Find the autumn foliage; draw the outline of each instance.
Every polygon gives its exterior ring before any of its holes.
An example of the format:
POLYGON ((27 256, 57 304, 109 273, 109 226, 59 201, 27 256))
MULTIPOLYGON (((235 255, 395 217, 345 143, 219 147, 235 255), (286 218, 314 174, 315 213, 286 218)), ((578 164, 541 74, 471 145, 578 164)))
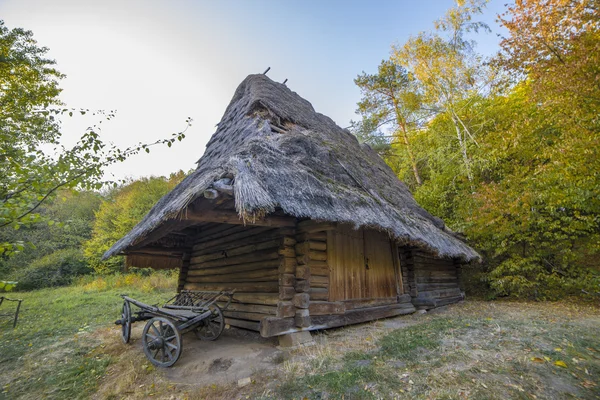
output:
MULTIPOLYGON (((600 294, 600 272, 597 260, 600 250, 600 141, 600 2, 596 0, 518 0, 499 17, 509 34, 501 41, 501 52, 490 60, 476 53, 473 31, 485 31, 487 27, 475 21, 485 2, 473 0, 461 3, 436 23, 436 29, 410 38, 405 44, 394 46, 390 61, 405 69, 421 108, 430 112, 430 117, 413 128, 407 137, 393 125, 382 125, 359 136, 365 141, 378 144, 382 154, 398 175, 410 185, 417 200, 431 212, 445 219, 452 228, 461 232, 485 257, 484 265, 470 268, 469 282, 493 296, 511 296, 549 299, 572 295, 596 296, 600 294), (415 182, 414 169, 419 172, 422 182, 415 182)), ((360 103, 358 111, 364 122, 373 117, 360 103)))

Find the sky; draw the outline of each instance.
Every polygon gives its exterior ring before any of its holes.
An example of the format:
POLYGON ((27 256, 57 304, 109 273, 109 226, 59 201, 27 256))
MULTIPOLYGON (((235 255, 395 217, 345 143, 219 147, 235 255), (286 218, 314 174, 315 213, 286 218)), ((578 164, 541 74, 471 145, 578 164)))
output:
MULTIPOLYGON (((107 169, 107 179, 167 175, 181 169, 185 171, 194 168, 239 83, 249 74, 261 73, 270 66, 269 77, 280 82, 288 79, 287 86, 312 103, 317 112, 330 116, 339 126, 348 127, 351 119, 358 119, 354 113, 361 94, 352 80, 361 72, 374 73, 381 60, 389 57, 391 45, 404 43, 410 36, 433 28, 433 23, 456 3, 452 0, 364 0, 290 0, 282 1, 268 0, 172 1, 0 0, 0 16, 8 28, 18 27, 31 30, 39 44, 49 48, 48 56, 57 62, 56 68, 67 76, 61 83, 61 99, 70 107, 97 110, 116 110, 116 118, 102 123, 102 139, 123 148, 168 137, 184 128, 187 116, 194 120, 183 141, 170 147, 154 148, 150 154, 140 154, 107 169)), ((489 24, 493 32, 476 36, 479 52, 490 55, 497 51, 500 29, 495 21, 496 15, 504 11, 505 0, 491 0, 485 13, 478 19, 489 24)), ((73 145, 88 126, 101 120, 87 115, 64 119, 63 127, 65 145, 73 145)))

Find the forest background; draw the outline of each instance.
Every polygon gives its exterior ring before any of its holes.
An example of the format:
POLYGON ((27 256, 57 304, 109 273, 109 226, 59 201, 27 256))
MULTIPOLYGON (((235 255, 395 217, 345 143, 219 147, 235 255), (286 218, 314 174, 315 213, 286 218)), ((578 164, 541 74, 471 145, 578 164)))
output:
MULTIPOLYGON (((441 218, 484 256, 484 262, 465 269, 468 292, 489 297, 508 296, 543 300, 572 296, 595 297, 600 295, 600 269, 597 260, 600 250, 600 157, 598 153, 600 126, 600 0, 518 0, 498 18, 507 31, 499 53, 489 59, 476 52, 473 34, 490 28, 476 21, 486 2, 473 0, 459 2, 434 24, 433 29, 394 46, 375 74, 360 73, 354 81, 363 94, 351 129, 359 139, 373 147, 408 186, 421 206, 441 218)), ((90 128, 71 149, 60 145, 60 119, 91 111, 64 108, 58 99, 62 76, 29 31, 8 28, 2 23, 0 27, 0 171, 3 178, 0 187, 0 279, 16 281, 21 290, 68 284, 77 276, 88 274, 115 274, 123 270, 123 259, 99 260, 104 251, 132 228, 159 199, 185 177, 183 170, 168 177, 153 177, 130 181, 106 181, 103 169, 155 145, 171 146, 185 137, 184 130, 164 140, 120 149, 103 142, 97 125, 90 128)), ((100 121, 114 117, 111 112, 95 112, 100 121)))

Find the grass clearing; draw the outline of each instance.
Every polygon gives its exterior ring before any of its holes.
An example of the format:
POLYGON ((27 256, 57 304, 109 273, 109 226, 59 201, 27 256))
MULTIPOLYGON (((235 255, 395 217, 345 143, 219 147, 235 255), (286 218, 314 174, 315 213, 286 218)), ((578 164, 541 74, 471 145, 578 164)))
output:
POLYGON ((423 315, 396 318, 392 321, 401 320, 409 325, 398 329, 391 327, 390 320, 332 331, 327 335, 318 335, 316 348, 325 347, 328 351, 307 348, 299 351, 297 356, 281 371, 282 383, 272 385, 266 398, 275 399, 392 399, 397 398, 438 399, 459 399, 463 398, 500 399, 570 398, 593 399, 600 397, 600 310, 596 307, 579 304, 559 303, 531 303, 471 301, 423 315), (315 363, 314 358, 317 353, 327 353, 327 362, 315 363), (328 365, 326 370, 319 365, 328 365))
POLYGON ((0 319, 0 398, 28 398, 73 399, 81 398, 140 399, 151 397, 161 399, 392 399, 396 398, 437 399, 499 399, 572 398, 597 399, 600 395, 600 308, 585 304, 469 301, 421 315, 417 314, 315 333, 315 345, 292 351, 268 372, 253 372, 253 384, 239 389, 235 381, 228 384, 203 386, 177 384, 169 380, 165 371, 153 367, 145 358, 138 346, 123 346, 113 321, 119 317, 121 301, 117 294, 125 292, 142 301, 153 303, 165 301, 174 294, 175 277, 154 275, 147 277, 123 275, 99 279, 86 278, 71 287, 10 294, 25 299, 17 329, 13 330, 8 319, 0 319))
POLYGON ((161 298, 167 299, 173 294, 176 284, 174 274, 155 274, 148 277, 134 276, 127 274, 106 278, 88 278, 74 286, 25 292, 10 293, 10 297, 23 299, 18 325, 12 330, 12 321, 4 318, 0 320, 0 397, 19 398, 46 398, 69 399, 86 398, 96 390, 97 383, 111 362, 111 356, 103 351, 102 344, 94 337, 93 332, 118 318, 122 302, 118 295, 125 292, 143 301, 155 302, 161 298))

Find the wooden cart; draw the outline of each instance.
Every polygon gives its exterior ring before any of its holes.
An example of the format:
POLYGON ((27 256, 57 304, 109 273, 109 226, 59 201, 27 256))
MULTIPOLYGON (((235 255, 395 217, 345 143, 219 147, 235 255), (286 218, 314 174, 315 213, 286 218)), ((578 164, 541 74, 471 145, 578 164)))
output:
POLYGON ((121 295, 124 301, 122 308, 121 318, 114 323, 122 326, 122 337, 124 344, 130 341, 132 323, 139 321, 147 321, 142 334, 142 342, 144 353, 153 364, 160 367, 170 367, 177 361, 181 354, 182 348, 182 334, 192 330, 200 340, 215 340, 222 334, 225 324, 222 309, 227 308, 231 302, 235 291, 182 291, 161 307, 149 305, 138 301, 125 295, 121 295), (132 314, 132 304, 140 309, 132 314), (217 305, 218 301, 226 303, 222 308, 217 305))

